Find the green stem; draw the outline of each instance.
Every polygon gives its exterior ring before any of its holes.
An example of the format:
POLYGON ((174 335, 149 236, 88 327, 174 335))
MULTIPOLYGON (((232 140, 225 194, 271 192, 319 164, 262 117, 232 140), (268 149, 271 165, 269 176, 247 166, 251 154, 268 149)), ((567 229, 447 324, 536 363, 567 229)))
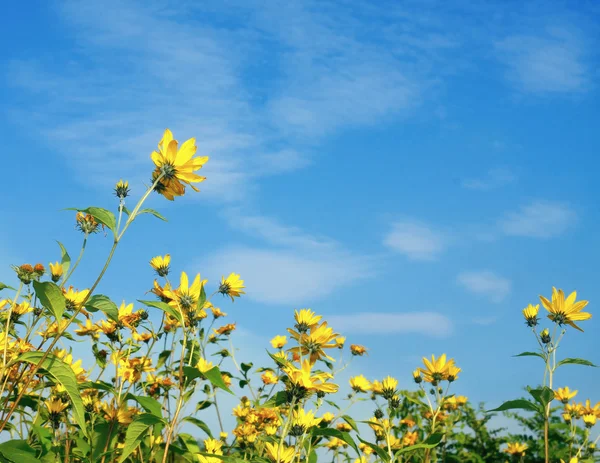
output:
POLYGON ((86 248, 88 233, 85 233, 81 249, 77 259, 74 264, 69 270, 69 272, 65 276, 60 286, 61 288, 65 287, 67 281, 71 276, 72 275, 79 264, 83 256, 84 252, 86 248))

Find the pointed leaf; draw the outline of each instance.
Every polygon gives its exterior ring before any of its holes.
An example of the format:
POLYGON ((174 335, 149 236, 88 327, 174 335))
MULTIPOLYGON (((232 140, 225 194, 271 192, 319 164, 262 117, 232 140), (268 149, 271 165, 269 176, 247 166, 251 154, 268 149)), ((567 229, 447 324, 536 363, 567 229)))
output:
POLYGON ((330 428, 313 428, 312 433, 313 436, 318 436, 335 437, 340 439, 345 442, 353 448, 360 457, 360 452, 355 442, 352 438, 349 433, 340 431, 336 429, 330 428))
POLYGON ((534 389, 528 388, 528 391, 535 400, 539 403, 545 408, 548 404, 554 400, 554 391, 550 388, 544 386, 544 387, 538 389, 534 389))
POLYGON ((147 208, 138 211, 137 215, 146 214, 150 214, 166 222, 167 222, 167 219, 159 213, 156 211, 152 209, 147 208))
POLYGON ((85 308, 91 312, 95 312, 99 310, 106 314, 108 318, 114 321, 118 322, 118 310, 117 305, 107 296, 98 294, 90 297, 85 304, 85 308))
POLYGON ((51 311, 51 312, 55 317, 57 321, 61 320, 66 307, 66 301, 61 289, 53 282, 43 282, 33 281, 33 286, 37 297, 42 305, 51 311))
POLYGON ((522 353, 512 356, 515 357, 520 357, 531 356, 535 356, 544 359, 544 357, 541 353, 535 352, 522 352, 522 353))
POLYGON ((434 433, 425 440, 425 442, 402 448, 395 453, 395 456, 401 455, 401 454, 420 449, 430 449, 436 447, 440 443, 444 436, 444 433, 434 433))
POLYGON ((16 289, 1 282, 0 283, 0 291, 4 289, 9 289, 17 291, 16 290, 16 289))
POLYGON ((219 368, 215 366, 209 370, 203 373, 203 376, 213 384, 213 386, 217 387, 226 391, 233 395, 233 393, 226 384, 223 379, 219 368))
POLYGON ((149 413, 161 419, 163 418, 162 413, 162 405, 155 399, 151 397, 145 396, 139 396, 128 393, 126 397, 127 400, 133 400, 137 402, 141 407, 149 413))
POLYGON ((364 444, 371 448, 379 457, 379 458, 385 462, 390 462, 390 457, 387 452, 377 445, 364 440, 358 436, 358 439, 364 444))
POLYGON ((71 261, 71 259, 66 249, 62 243, 58 241, 57 242, 61 249, 61 262, 63 270, 63 274, 66 276, 70 267, 71 261))
POLYGON ((213 436, 211 431, 209 427, 206 423, 195 417, 191 416, 188 416, 182 419, 183 422, 187 422, 195 425, 205 432, 211 439, 213 436))
POLYGON ((583 365, 585 366, 598 367, 598 366, 587 360, 579 358, 566 358, 558 362, 556 366, 557 368, 562 365, 573 364, 583 365))
POLYGON ((10 440, 0 444, 0 455, 10 462, 15 463, 40 463, 40 460, 36 458, 36 450, 30 447, 25 440, 10 440))
MULTIPOLYGON (((87 435, 87 431, 85 419, 85 411, 78 387, 77 380, 71 366, 59 358, 52 354, 48 354, 46 359, 41 363, 41 367, 53 377, 53 379, 64 387, 72 402, 74 419, 80 427, 85 435, 87 435)), ((20 355, 17 360, 21 362, 27 362, 36 365, 42 360, 44 352, 30 351, 32 352, 26 352, 20 355)))
POLYGON ((145 413, 143 414, 137 415, 127 429, 122 454, 118 461, 120 463, 124 462, 140 443, 148 429, 154 425, 160 423, 166 424, 162 419, 152 414, 145 413))
POLYGON ((487 410, 486 413, 502 411, 514 409, 520 409, 539 412, 540 408, 536 405, 526 400, 522 399, 516 399, 518 400, 513 400, 505 402, 500 407, 491 410, 487 410))

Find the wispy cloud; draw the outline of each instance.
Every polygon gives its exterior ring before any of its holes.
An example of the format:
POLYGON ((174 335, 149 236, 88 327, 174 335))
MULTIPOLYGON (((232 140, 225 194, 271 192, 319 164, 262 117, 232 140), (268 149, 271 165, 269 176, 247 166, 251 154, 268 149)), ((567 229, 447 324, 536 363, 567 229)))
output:
POLYGON ((492 272, 487 271, 471 271, 460 273, 457 277, 457 282, 468 291, 475 294, 483 296, 487 298, 494 303, 498 303, 505 299, 511 292, 511 282, 506 278, 499 276, 492 272))
POLYGON ((412 260, 434 260, 441 254, 445 247, 446 243, 446 237, 441 233, 434 230, 429 226, 420 222, 407 220, 395 222, 392 226, 392 230, 385 236, 383 242, 385 246, 397 252, 405 255, 412 260))
POLYGON ((489 170, 485 176, 478 178, 467 179, 462 182, 462 187, 469 189, 481 191, 488 191, 502 187, 515 181, 517 178, 516 174, 507 168, 495 168, 489 170))
POLYGON ((216 278, 233 270, 242 275, 248 288, 247 297, 259 302, 275 304, 302 305, 318 300, 345 286, 375 274, 375 258, 346 249, 341 243, 329 238, 313 236, 296 227, 285 226, 272 218, 260 216, 244 216, 230 211, 224 214, 231 226, 248 234, 260 238, 266 245, 258 247, 240 245, 224 248, 216 252, 202 263, 211 278, 216 278))
POLYGON ((361 313, 327 316, 328 321, 338 330, 345 333, 377 334, 379 335, 405 333, 416 333, 428 336, 439 337, 448 337, 453 331, 453 324, 449 318, 437 312, 416 312, 394 313, 367 312, 361 313))
POLYGON ((574 33, 564 28, 554 28, 547 30, 546 35, 516 35, 510 36, 496 43, 496 49, 501 60, 508 66, 508 78, 523 91, 537 93, 558 93, 579 92, 587 90, 590 78, 585 59, 585 51, 584 46, 574 33))
POLYGON ((562 234, 577 221, 577 214, 567 203, 538 200, 522 207, 517 212, 509 213, 499 222, 500 229, 505 235, 532 237, 533 238, 551 238, 562 234))

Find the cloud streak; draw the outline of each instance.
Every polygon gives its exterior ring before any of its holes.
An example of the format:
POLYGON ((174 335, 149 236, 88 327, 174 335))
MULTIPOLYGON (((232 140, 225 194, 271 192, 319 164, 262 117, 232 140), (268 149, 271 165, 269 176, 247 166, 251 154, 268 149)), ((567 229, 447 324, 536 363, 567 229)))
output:
POLYGON ((542 200, 536 200, 527 205, 523 206, 516 212, 508 213, 499 223, 500 228, 503 233, 510 236, 521 236, 535 238, 552 238, 561 235, 577 222, 577 214, 568 204, 561 202, 557 202, 542 200))
POLYGON ((392 226, 392 230, 384 237, 383 244, 390 249, 406 256, 411 260, 424 261, 431 261, 436 259, 443 251, 446 245, 446 239, 444 235, 434 230, 424 223, 412 221, 397 221, 392 226))
POLYGON ((377 312, 369 312, 339 315, 331 315, 326 317, 330 324, 340 331, 346 333, 377 334, 377 335, 398 334, 407 334, 411 333, 440 338, 447 337, 453 332, 453 324, 449 318, 437 312, 426 312, 387 313, 377 312))
POLYGON ((490 271, 469 271, 461 273, 457 276, 457 280, 458 284, 470 292, 484 297, 495 303, 500 303, 510 294, 512 286, 510 280, 497 275, 490 271))

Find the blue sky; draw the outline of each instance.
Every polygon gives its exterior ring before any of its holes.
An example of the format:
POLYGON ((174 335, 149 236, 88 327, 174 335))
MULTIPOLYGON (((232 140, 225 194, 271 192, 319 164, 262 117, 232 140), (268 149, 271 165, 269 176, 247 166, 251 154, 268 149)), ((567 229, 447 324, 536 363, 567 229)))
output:
MULTIPOLYGON (((180 141, 196 136, 200 152, 210 156, 201 193, 168 202, 154 195, 149 203, 170 219, 168 225, 145 216, 129 233, 99 290, 118 300, 142 299, 154 279, 146 262, 154 255, 171 252, 174 268, 208 276, 210 288, 222 274, 238 271, 247 282, 247 297, 222 307, 240 327, 236 344, 256 353, 290 324, 293 308, 312 307, 352 342, 368 345, 371 355, 353 363, 352 370, 372 378, 393 373, 411 388, 410 373, 424 355, 447 353, 464 369, 455 391, 492 404, 520 395, 522 386, 540 381, 542 366, 510 355, 535 347, 520 310, 556 285, 590 300, 589 311, 598 314, 598 229, 600 222, 597 149, 599 144, 598 49, 600 8, 596 2, 322 2, 228 2, 107 1, 15 3, 3 9, 6 19, 0 32, 2 68, 0 125, 6 172, 0 185, 4 225, 0 231, 1 281, 10 281, 9 263, 57 260, 59 238, 76 255, 80 238, 65 207, 117 207, 111 190, 119 177, 130 180, 134 197, 140 196, 153 168, 149 156, 167 126, 180 141)), ((600 361, 598 353, 599 316, 595 315, 582 333, 568 332, 563 354, 600 361)), ((593 394, 599 371, 571 365, 558 374, 557 384, 578 388, 584 398, 593 394)), ((98 234, 75 281, 79 287, 88 287, 111 243, 98 234)))

